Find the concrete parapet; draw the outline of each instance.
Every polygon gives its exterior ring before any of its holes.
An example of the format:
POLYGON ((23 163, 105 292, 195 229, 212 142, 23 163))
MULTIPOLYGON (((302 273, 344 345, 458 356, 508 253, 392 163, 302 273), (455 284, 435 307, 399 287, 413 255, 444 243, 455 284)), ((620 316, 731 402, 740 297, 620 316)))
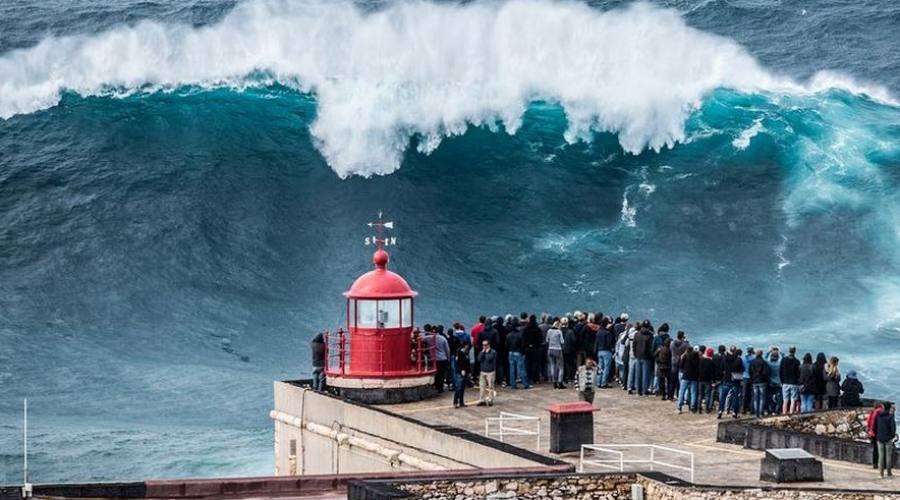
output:
MULTIPOLYGON (((825 418, 830 414, 845 413, 849 410, 838 409, 806 415, 770 417, 761 419, 748 418, 733 420, 724 420, 718 424, 716 441, 741 445, 748 449, 765 451, 774 448, 800 448, 812 454, 826 459, 837 460, 860 464, 872 465, 872 445, 868 442, 838 437, 827 433, 819 434, 794 430, 793 426, 773 425, 776 420, 795 419, 825 418)), ((900 452, 894 451, 894 464, 900 463, 900 452)))

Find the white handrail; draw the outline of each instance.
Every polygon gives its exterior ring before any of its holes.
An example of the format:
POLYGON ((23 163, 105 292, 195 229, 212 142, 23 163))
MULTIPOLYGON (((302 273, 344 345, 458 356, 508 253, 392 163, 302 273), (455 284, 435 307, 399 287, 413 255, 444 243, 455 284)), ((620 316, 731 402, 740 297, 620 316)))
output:
POLYGON ((519 435, 536 436, 536 442, 535 449, 540 451, 541 431, 541 423, 539 417, 528 416, 507 412, 500 412, 499 417, 485 417, 485 437, 499 436, 499 441, 504 442, 504 435, 519 435), (535 422, 535 430, 522 429, 505 425, 514 422, 535 422), (491 432, 491 424, 497 424, 497 432, 491 432))
POLYGON ((657 465, 685 471, 690 473, 690 482, 694 484, 695 472, 694 453, 663 446, 651 444, 582 444, 581 449, 578 471, 584 472, 584 464, 615 469, 614 463, 618 462, 618 472, 624 472, 625 463, 649 464, 652 472, 654 465, 657 465), (688 456, 690 464, 688 467, 667 462, 656 459, 655 450, 658 450, 688 456), (641 448, 650 449, 650 459, 624 459, 624 453, 614 448, 626 448, 630 449, 641 448), (585 459, 585 450, 596 452, 612 453, 619 456, 618 460, 607 460, 585 459))

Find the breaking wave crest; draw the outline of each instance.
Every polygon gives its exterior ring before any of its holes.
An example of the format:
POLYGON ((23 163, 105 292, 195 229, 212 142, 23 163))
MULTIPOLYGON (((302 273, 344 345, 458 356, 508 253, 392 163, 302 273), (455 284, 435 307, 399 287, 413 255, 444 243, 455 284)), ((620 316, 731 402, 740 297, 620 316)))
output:
POLYGON ((63 92, 112 96, 176 89, 183 86, 242 88, 276 83, 315 95, 318 111, 311 128, 316 145, 338 176, 387 174, 397 169, 414 136, 420 152, 432 152, 445 137, 461 134, 472 124, 515 134, 531 101, 558 102, 568 119, 566 141, 588 140, 595 131, 615 132, 623 150, 632 153, 669 147, 685 139, 685 120, 710 92, 721 87, 749 93, 811 93, 837 87, 888 102, 892 98, 884 88, 867 87, 837 73, 821 72, 804 85, 770 73, 734 41, 690 28, 677 12, 641 3, 622 9, 603 12, 579 3, 524 0, 461 5, 403 1, 370 13, 347 1, 305 0, 263 0, 240 4, 219 23, 202 27, 146 21, 91 35, 46 38, 36 46, 0 55, 0 118, 53 107, 63 92))

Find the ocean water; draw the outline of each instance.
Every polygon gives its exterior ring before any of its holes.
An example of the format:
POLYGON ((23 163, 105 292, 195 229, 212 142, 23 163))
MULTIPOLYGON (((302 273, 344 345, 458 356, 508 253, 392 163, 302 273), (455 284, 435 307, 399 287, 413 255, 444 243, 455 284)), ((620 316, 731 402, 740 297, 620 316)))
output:
POLYGON ((381 209, 398 224, 391 265, 421 293, 416 316, 424 322, 470 322, 483 312, 598 310, 667 321, 696 341, 764 345, 775 343, 834 354, 859 371, 869 396, 899 397, 900 303, 900 3, 886 1, 675 0, 651 3, 526 0, 456 2, 306 0, 198 1, 3 0, 0 4, 0 484, 20 479, 20 400, 29 397, 32 479, 38 482, 267 474, 272 472, 271 381, 308 375, 308 340, 316 331, 341 324, 344 289, 371 265, 365 224, 381 209))

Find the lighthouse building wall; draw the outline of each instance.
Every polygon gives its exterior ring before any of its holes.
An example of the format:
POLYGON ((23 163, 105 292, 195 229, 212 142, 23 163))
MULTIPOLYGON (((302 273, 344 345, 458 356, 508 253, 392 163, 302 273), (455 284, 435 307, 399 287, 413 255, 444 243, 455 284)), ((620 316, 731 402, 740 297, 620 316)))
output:
POLYGON ((526 458, 439 430, 411 419, 401 417, 379 408, 350 402, 288 382, 274 382, 274 408, 270 414, 274 424, 275 458, 275 475, 340 474, 399 471, 426 471, 502 467, 525 467, 543 465, 526 458))

